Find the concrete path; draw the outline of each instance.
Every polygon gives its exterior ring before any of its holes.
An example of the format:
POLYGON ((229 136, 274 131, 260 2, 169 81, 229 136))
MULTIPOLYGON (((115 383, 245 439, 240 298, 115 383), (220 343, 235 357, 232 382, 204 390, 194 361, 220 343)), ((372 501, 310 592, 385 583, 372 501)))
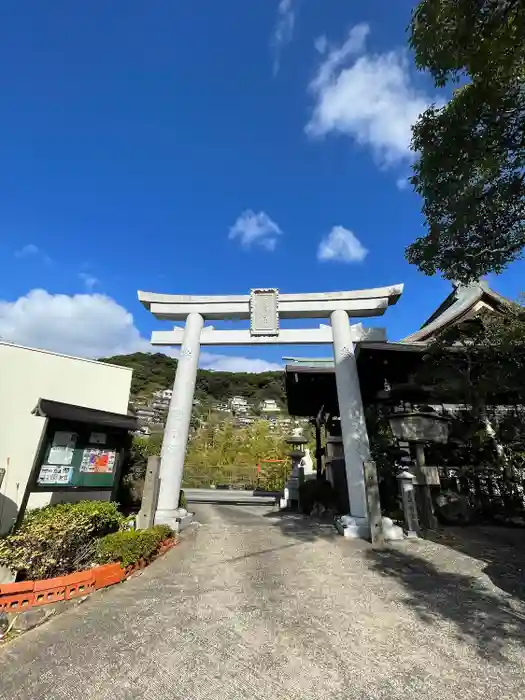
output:
POLYGON ((201 528, 161 560, 125 584, 94 595, 87 602, 0 649, 0 700, 112 700, 145 698, 202 700, 237 699, 291 700, 350 699, 426 700, 515 699, 525 696, 525 618, 522 601, 502 593, 482 571, 484 563, 435 543, 406 543, 377 554, 365 543, 353 543, 333 535, 330 527, 304 527, 300 520, 269 515, 264 508, 199 505, 201 528))

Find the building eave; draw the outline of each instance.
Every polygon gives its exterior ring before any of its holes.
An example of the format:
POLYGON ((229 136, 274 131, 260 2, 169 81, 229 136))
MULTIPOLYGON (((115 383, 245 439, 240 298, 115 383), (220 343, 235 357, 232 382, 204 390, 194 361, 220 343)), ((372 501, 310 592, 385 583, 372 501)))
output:
POLYGON ((403 339, 401 343, 408 343, 427 342, 448 327, 461 321, 479 302, 483 301, 490 307, 500 307, 505 304, 510 304, 508 299, 491 289, 485 281, 481 281, 465 286, 458 286, 447 298, 438 309, 420 329, 403 339), (448 306, 447 303, 451 296, 455 296, 455 301, 448 306), (442 313, 436 315, 440 308, 446 307, 442 313))

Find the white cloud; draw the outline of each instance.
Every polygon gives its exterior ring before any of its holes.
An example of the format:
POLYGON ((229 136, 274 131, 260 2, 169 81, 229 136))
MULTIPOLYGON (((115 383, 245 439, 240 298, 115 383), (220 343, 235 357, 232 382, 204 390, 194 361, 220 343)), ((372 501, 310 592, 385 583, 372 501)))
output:
POLYGON ((278 236, 282 234, 280 227, 264 212, 260 211, 257 215, 251 210, 247 210, 240 215, 235 223, 231 228, 229 234, 229 239, 234 239, 239 238, 241 245, 245 248, 249 248, 253 245, 258 245, 270 251, 274 250, 276 246, 278 236))
MULTIPOLYGON (((13 302, 0 301, 0 339, 26 345, 80 357, 97 358, 136 352, 159 352, 158 348, 151 346, 149 340, 143 337, 134 322, 133 316, 113 299, 101 294, 54 295, 42 289, 36 289, 13 302)), ((261 359, 230 356, 201 352, 201 367, 221 371, 257 372, 280 369, 279 365, 261 359)), ((178 348, 164 350, 165 354, 178 357, 178 348)))
POLYGON ((82 357, 103 357, 108 355, 150 350, 149 342, 141 336, 135 325, 131 314, 109 297, 98 294, 80 294, 69 296, 61 294, 53 295, 42 289, 36 289, 13 302, 0 301, 0 337, 17 343, 82 357))
POLYGON ((396 186, 399 190, 403 191, 408 189, 410 185, 410 180, 406 177, 401 177, 396 180, 396 186))
POLYGON ((38 248, 35 244, 30 243, 25 245, 21 249, 14 251, 14 257, 20 259, 32 257, 37 257, 41 258, 46 265, 51 265, 52 261, 50 257, 45 253, 38 248))
POLYGON ((283 369, 282 365, 267 361, 263 359, 239 357, 240 356, 214 355, 213 353, 201 352, 200 358, 202 367, 206 369, 220 371, 258 373, 269 371, 278 371, 283 369))
POLYGON ((355 262, 362 262, 368 253, 368 251, 357 238, 352 231, 348 230, 341 226, 334 226, 328 236, 323 239, 319 245, 317 257, 319 261, 339 261, 348 263, 355 262))
POLYGON ((280 56, 283 47, 292 41, 295 26, 296 14, 294 6, 295 0, 280 0, 277 11, 277 18, 272 37, 271 44, 274 60, 273 64, 274 74, 278 73, 280 65, 280 56))
POLYGON ((321 35, 315 39, 314 44, 315 48, 320 54, 324 54, 326 51, 328 47, 328 41, 326 36, 325 35, 321 35))
POLYGON ((92 291, 94 287, 98 285, 101 282, 96 277, 88 273, 82 272, 78 274, 85 286, 86 290, 92 291))
POLYGON ((15 251, 14 256, 17 258, 22 258, 31 256, 38 255, 40 251, 36 245, 32 244, 26 244, 20 250, 15 251))
POLYGON ((308 87, 315 99, 312 116, 305 130, 310 136, 321 137, 333 132, 349 136, 359 144, 371 148, 376 159, 383 167, 411 159, 413 155, 410 149, 411 127, 433 99, 416 88, 412 80, 407 53, 402 49, 381 53, 365 52, 366 40, 370 30, 368 24, 360 24, 353 27, 342 46, 331 49, 324 55, 316 75, 308 87))

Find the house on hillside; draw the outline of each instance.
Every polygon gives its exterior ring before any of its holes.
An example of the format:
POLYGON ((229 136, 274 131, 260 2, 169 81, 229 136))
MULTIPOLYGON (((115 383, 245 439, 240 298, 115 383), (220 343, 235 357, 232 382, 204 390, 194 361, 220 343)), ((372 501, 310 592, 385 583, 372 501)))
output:
POLYGON ((262 414, 267 416, 272 415, 276 415, 280 413, 281 409, 277 403, 277 401, 272 399, 264 399, 259 405, 259 409, 262 414))
POLYGON ((229 401, 229 409, 234 413, 238 415, 241 414, 245 414, 249 412, 249 407, 248 400, 241 396, 233 396, 229 401))
POLYGON ((153 393, 153 397, 151 405, 155 408, 168 410, 173 393, 173 389, 163 389, 165 390, 160 390, 153 393))

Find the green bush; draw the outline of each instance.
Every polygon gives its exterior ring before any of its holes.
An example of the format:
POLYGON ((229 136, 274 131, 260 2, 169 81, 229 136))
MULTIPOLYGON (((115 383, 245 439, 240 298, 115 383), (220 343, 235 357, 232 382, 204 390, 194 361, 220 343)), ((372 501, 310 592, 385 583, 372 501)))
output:
POLYGON ((170 526, 165 524, 160 525, 155 525, 152 529, 158 532, 161 536, 161 541, 174 537, 174 532, 170 526))
POLYGON ((18 572, 18 579, 31 579, 48 578, 69 573, 86 565, 92 559, 95 540, 119 529, 123 518, 116 504, 104 501, 83 501, 75 503, 67 503, 48 506, 27 512, 19 529, 14 533, 0 540, 0 564, 18 572))
POLYGON ((98 540, 96 547, 96 560, 101 564, 119 561, 123 567, 136 563, 141 559, 147 559, 156 552, 162 542, 173 535, 173 531, 167 525, 161 525, 145 530, 134 530, 122 531, 110 534, 98 540))

